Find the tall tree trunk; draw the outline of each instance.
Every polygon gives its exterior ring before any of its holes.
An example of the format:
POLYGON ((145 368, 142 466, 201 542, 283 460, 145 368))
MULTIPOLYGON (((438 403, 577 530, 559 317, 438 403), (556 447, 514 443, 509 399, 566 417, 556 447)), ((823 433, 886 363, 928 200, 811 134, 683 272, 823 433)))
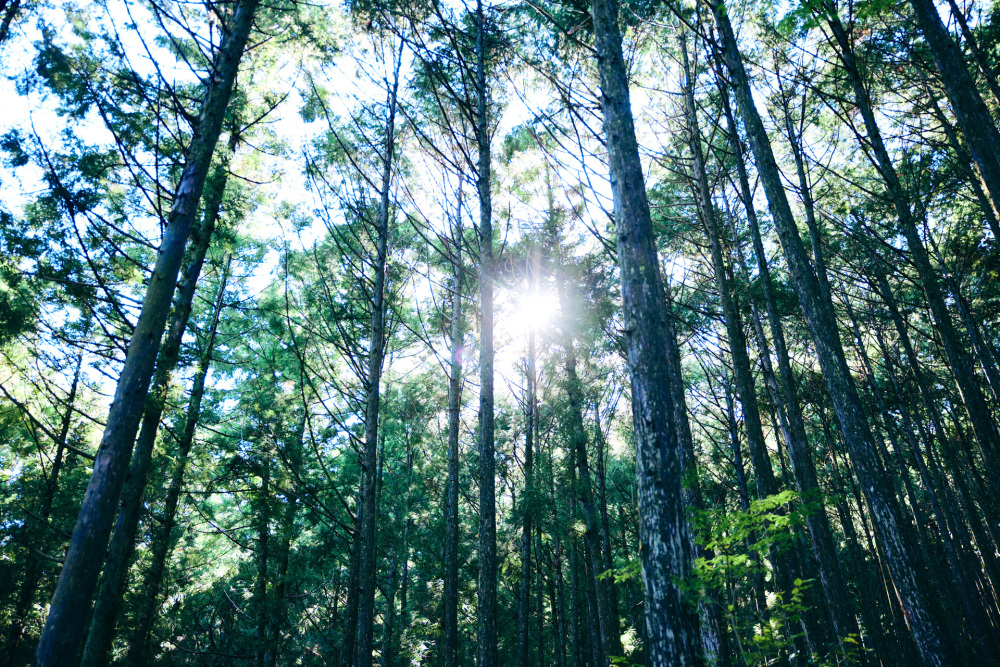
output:
POLYGON ((682 456, 677 434, 668 362, 660 352, 667 333, 666 301, 637 144, 618 19, 618 3, 614 0, 592 0, 596 52, 601 84, 603 123, 608 147, 621 282, 636 443, 638 490, 641 528, 641 557, 644 587, 648 653, 653 667, 702 664, 699 625, 693 602, 686 593, 691 575, 691 559, 682 485, 682 456))
MULTIPOLYGON (((345 618, 343 630, 343 635, 340 647, 339 663, 340 667, 353 667, 357 634, 358 605, 360 596, 359 589, 359 568, 361 544, 360 520, 361 510, 360 505, 354 519, 353 526, 345 611, 345 618)), ((359 500, 362 496, 363 479, 359 483, 359 500)))
POLYGON ((497 662, 497 578, 495 473, 494 371, 493 252, 490 133, 486 68, 486 16, 482 0, 476 0, 476 141, 478 149, 477 181, 479 206, 480 382, 479 429, 479 493, 478 588, 477 667, 495 667, 497 662))
MULTIPOLYGON (((967 569, 968 562, 956 547, 947 517, 917 443, 903 393, 894 371, 892 358, 880 330, 875 326, 876 339, 883 356, 885 368, 897 398, 906 436, 925 491, 928 497, 947 560, 951 569, 957 591, 968 625, 957 629, 964 635, 962 642, 979 654, 979 659, 989 660, 989 655, 995 648, 991 633, 988 615, 970 578, 977 574, 976 570, 967 569)), ((908 474, 904 469, 903 474, 908 474)))
POLYGON ((624 658, 624 649, 620 642, 621 626, 618 593, 615 578, 609 575, 614 569, 609 517, 607 508, 606 469, 605 451, 606 443, 600 419, 600 406, 596 401, 594 405, 597 460, 597 501, 601 524, 602 551, 603 555, 601 584, 606 588, 605 596, 608 608, 608 615, 611 620, 609 631, 614 634, 611 645, 613 650, 622 650, 620 654, 611 653, 612 657, 618 655, 624 658))
POLYGON ((386 342, 386 310, 385 293, 389 235, 390 189, 394 166, 395 136, 395 121, 402 52, 402 42, 395 61, 394 74, 388 98, 379 211, 376 225, 377 247, 370 329, 371 333, 366 378, 365 442, 360 522, 358 633, 356 648, 355 667, 372 667, 374 640, 374 605, 376 582, 376 527, 378 514, 376 465, 379 432, 380 388, 386 342))
POLYGON ((398 566, 398 554, 393 554, 388 573, 385 591, 385 609, 383 613, 382 640, 380 667, 390 667, 393 661, 391 657, 394 627, 395 607, 396 577, 398 566))
POLYGON ((553 632, 555 661, 556 667, 567 667, 565 650, 566 646, 566 610, 563 573, 563 551, 558 529, 553 531, 554 551, 552 562, 554 583, 554 590, 550 590, 550 604, 553 610, 553 632))
POLYGON ((794 284, 811 333, 827 386, 857 474, 884 543, 887 564, 908 624, 924 664, 942 666, 947 663, 947 650, 939 628, 932 616, 913 564, 920 562, 920 554, 905 539, 900 511, 878 456, 873 435, 866 421, 859 396, 845 358, 832 305, 825 299, 811 267, 788 202, 764 126, 754 104, 749 82, 724 2, 715 2, 712 8, 718 28, 725 60, 731 76, 741 114, 794 284))
POLYGON ((985 456, 993 460, 1000 458, 1000 435, 957 333, 946 304, 937 272, 932 265, 927 251, 919 234, 908 195, 904 190, 881 135, 867 90, 857 66, 849 36, 836 15, 831 13, 828 21, 839 48, 839 55, 851 81, 856 104, 864 120, 868 142, 875 155, 874 162, 884 182, 918 274, 950 367, 971 424, 985 456))
MULTIPOLYGON (((409 569, 409 558, 410 548, 409 543, 410 529, 412 524, 412 520, 409 516, 409 512, 407 510, 404 528, 402 555, 403 559, 400 590, 400 625, 404 630, 401 632, 405 633, 405 629, 409 627, 408 591, 410 570, 409 569)), ((396 645, 394 644, 390 647, 394 661, 396 656, 396 645)))
MULTIPOLYGON (((728 267, 725 263, 722 234, 717 221, 709 187, 696 112, 691 74, 687 59, 686 41, 682 39, 681 46, 686 76, 685 97, 687 112, 687 136, 697 192, 698 209, 708 240, 727 335, 737 391, 742 409, 744 426, 750 451, 758 499, 763 499, 778 493, 778 487, 768 453, 749 357, 742 318, 734 301, 728 267)), ((787 556, 772 549, 770 556, 775 581, 781 594, 787 599, 790 595, 792 578, 787 556)), ((804 655, 805 643, 796 631, 791 635, 796 644, 797 654, 804 655)))
POLYGON ((257 540, 256 551, 257 569, 251 603, 255 615, 254 656, 255 667, 264 667, 265 656, 267 645, 268 600, 269 566, 271 545, 270 540, 270 515, 272 496, 270 485, 270 465, 271 453, 265 449, 257 461, 261 481, 257 491, 257 540))
MULTIPOLYGON (((535 634, 537 639, 536 662, 539 666, 547 664, 546 658, 547 652, 545 638, 545 620, 544 598, 546 587, 545 569, 542 557, 543 550, 542 527, 540 517, 536 511, 535 532, 535 574, 536 586, 535 593, 536 601, 535 606, 537 611, 536 618, 535 634)), ((536 452, 536 462, 541 459, 541 450, 539 446, 536 452)), ((536 444, 538 439, 537 428, 536 426, 536 444)), ((537 499, 537 485, 535 486, 537 499)))
MULTIPOLYGON (((281 632, 285 619, 285 602, 288 580, 288 570, 291 553, 291 547, 295 534, 295 524, 298 508, 298 490, 293 487, 282 492, 286 499, 284 515, 282 519, 281 535, 278 550, 278 560, 275 575, 275 584, 269 608, 269 623, 267 633, 267 648, 264 661, 266 667, 275 667, 281 646, 281 632)), ((302 421, 286 442, 285 454, 284 458, 292 473, 287 483, 291 484, 291 479, 298 479, 304 441, 307 415, 303 412, 302 421)))
MULTIPOLYGON (((571 627, 571 659, 570 664, 574 667, 584 667, 590 663, 586 657, 588 650, 583 629, 586 616, 586 610, 585 595, 581 594, 579 570, 579 558, 576 538, 571 533, 569 547, 570 593, 572 610, 571 627)), ((571 482, 567 487, 572 490, 576 474, 571 474, 571 482)), ((571 472, 575 471, 575 467, 571 463, 567 465, 571 472)))
POLYGON ((575 664, 575 657, 571 654, 568 663, 566 655, 567 644, 571 649, 575 649, 572 621, 572 610, 567 614, 567 595, 565 590, 564 565, 567 561, 562 534, 564 524, 560 521, 559 500, 555 483, 554 462, 554 444, 550 438, 545 460, 545 467, 540 469, 547 475, 544 481, 548 494, 548 498, 551 509, 550 520, 550 532, 552 536, 551 567, 553 571, 555 600, 553 604, 553 633, 556 640, 554 646, 555 662, 558 667, 565 667, 575 664))
MULTIPOLYGON (((775 348, 778 374, 768 371, 777 386, 770 387, 775 406, 787 429, 783 434, 789 453, 793 477, 803 505, 807 527, 819 567, 821 585, 831 613, 835 635, 841 644, 843 639, 860 631, 851 609, 851 604, 832 533, 822 499, 823 493, 820 487, 799 401, 773 282, 767 260, 743 158, 744 153, 726 89, 720 82, 720 91, 732 146, 736 155, 736 165, 741 197, 745 208, 758 270, 762 283, 768 322, 775 348)), ((755 311, 753 315, 766 371, 771 362, 759 318, 755 311)), ((808 197, 804 174, 798 167, 800 182, 808 197)), ((743 263, 742 253, 737 253, 744 275, 750 275, 743 263)))
POLYGON ((186 244, 199 204, 207 175, 259 0, 241 0, 229 22, 228 31, 214 60, 201 111, 187 154, 157 258, 138 320, 134 329, 93 469, 36 654, 37 665, 45 667, 75 663, 86 629, 87 614, 80 611, 90 607, 115 515, 114 510, 119 498, 159 347, 186 244))
MULTIPOLYGON (((407 627, 406 608, 407 565, 409 548, 410 504, 410 490, 412 478, 413 457, 412 440, 408 433, 406 442, 405 477, 405 487, 403 500, 402 517, 397 512, 396 516, 397 522, 402 518, 403 528, 403 543, 401 552, 393 554, 388 579, 385 590, 386 594, 380 667, 390 667, 396 663, 395 644, 395 610, 396 578, 399 567, 399 560, 402 556, 401 597, 400 614, 403 628, 407 627)), ((383 457, 385 436, 383 431, 383 457)))
POLYGON ((945 133, 949 144, 955 153, 957 161, 963 172, 967 172, 969 183, 981 211, 993 235, 993 245, 1000 243, 1000 222, 989 198, 984 191, 978 172, 974 167, 972 157, 960 141, 953 126, 941 109, 934 91, 925 80, 923 86, 932 111, 945 133))
POLYGON ((462 266, 463 232, 461 219, 462 189, 460 181, 452 237, 452 255, 453 269, 451 302, 451 354, 449 383, 448 475, 447 479, 445 513, 443 618, 444 631, 443 644, 443 667, 458 667, 458 612, 459 488, 460 460, 459 437, 463 381, 462 374, 462 361, 464 354, 464 335, 462 301, 462 266))
POLYGON ((964 13, 955 0, 947 0, 952 16, 958 24, 961 31, 967 47, 975 60, 979 70, 996 103, 1000 105, 1000 87, 990 65, 978 44, 964 13))
POLYGON ((569 290, 562 261, 561 240, 549 186, 549 221, 548 228, 549 242, 554 259, 561 318, 561 344, 564 350, 565 390, 568 402, 566 417, 567 447, 570 457, 575 463, 577 473, 575 502, 581 511, 586 529, 584 535, 588 595, 591 600, 596 623, 590 627, 599 634, 599 641, 594 643, 599 664, 605 665, 613 658, 624 654, 620 638, 620 623, 617 613, 616 592, 610 579, 600 576, 608 568, 604 547, 608 539, 599 505, 600 497, 595 495, 588 454, 588 439, 583 416, 584 405, 583 386, 578 374, 573 333, 577 326, 569 298, 569 290))
MULTIPOLYGON (((670 383, 673 396, 675 420, 682 458, 684 504, 688 511, 699 511, 705 508, 694 445, 687 409, 684 382, 676 326, 678 318, 672 309, 673 300, 668 283, 664 287, 668 304, 671 308, 667 318, 667 335, 664 341, 669 364, 670 383)), ((717 591, 707 591, 698 604, 700 641, 705 661, 709 664, 716 664, 722 667, 728 666, 730 652, 729 635, 719 603, 713 596, 717 591)), ((714 555, 689 534, 688 545, 692 559, 702 558, 711 559, 714 555)), ((645 624, 637 624, 641 636, 644 631, 645 624)))
POLYGON ((201 411, 201 405, 221 311, 223 307, 231 259, 231 254, 227 259, 217 295, 208 338, 194 378, 183 430, 178 445, 178 449, 164 505, 163 519, 153 540, 151 561, 143 579, 140 602, 136 617, 135 630, 129 644, 125 662, 131 667, 144 666, 146 658, 146 646, 159 603, 159 594, 166 568, 166 561, 173 545, 172 536, 180 494, 183 488, 183 480, 201 411))
MULTIPOLYGON (((107 663, 125 591, 125 580, 135 544, 148 474, 152 463, 154 447, 173 373, 180 357, 181 346, 190 316, 198 281, 220 212, 229 169, 228 153, 215 167, 206 185, 207 191, 202 224, 193 230, 182 281, 178 286, 173 313, 159 353, 152 386, 147 396, 138 437, 122 495, 121 505, 112 538, 80 667, 100 667, 107 663)), ((234 131, 229 142, 230 154, 235 147, 237 135, 234 131)))
MULTIPOLYGON (((517 619, 517 667, 529 667, 529 633, 532 566, 532 554, 531 543, 533 538, 532 523, 534 512, 533 504, 535 500, 533 483, 534 477, 534 461, 536 405, 535 383, 536 379, 536 338, 535 329, 531 328, 528 334, 528 353, 525 370, 526 386, 524 467, 524 492, 522 493, 521 542, 520 548, 521 576, 519 583, 517 619)), ((536 290, 538 281, 538 247, 533 245, 528 267, 528 290, 536 290)))

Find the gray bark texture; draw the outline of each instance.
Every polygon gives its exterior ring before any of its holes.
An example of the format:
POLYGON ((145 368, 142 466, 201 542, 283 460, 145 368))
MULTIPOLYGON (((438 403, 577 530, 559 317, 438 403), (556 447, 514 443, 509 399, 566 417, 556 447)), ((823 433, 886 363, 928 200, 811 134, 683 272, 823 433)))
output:
POLYGON ((640 552, 644 590, 648 657, 652 667, 701 665, 702 661, 699 625, 693 600, 686 593, 691 574, 689 540, 682 486, 682 454, 676 427, 668 359, 661 351, 668 332, 666 300, 633 121, 618 18, 618 4, 613 0, 593 0, 592 4, 604 126, 611 175, 627 349, 636 442, 638 501, 640 516, 640 552))
POLYGON ((476 14, 476 95, 476 139, 478 146, 478 160, 477 181, 480 211, 479 226, 480 368, 479 437, 479 506, 480 515, 478 551, 479 570, 478 583, 477 667, 494 667, 497 663, 497 564, 496 539, 494 380, 493 234, 492 223, 490 136, 487 102, 485 13, 482 0, 478 0, 476 14))

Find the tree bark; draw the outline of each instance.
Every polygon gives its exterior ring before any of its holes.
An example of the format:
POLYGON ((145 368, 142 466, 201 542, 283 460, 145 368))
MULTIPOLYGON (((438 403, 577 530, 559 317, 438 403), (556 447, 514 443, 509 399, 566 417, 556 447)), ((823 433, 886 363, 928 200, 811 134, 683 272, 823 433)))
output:
MULTIPOLYGON (((534 509, 534 443, 536 411, 536 391, 535 387, 536 375, 536 330, 532 328, 528 334, 528 353, 525 370, 526 386, 525 416, 524 475, 524 490, 522 494, 521 541, 520 549, 521 577, 519 582, 517 622, 517 667, 529 667, 529 639, 530 605, 532 569, 532 551, 531 547, 534 509)), ((537 275, 539 268, 537 259, 538 247, 532 247, 528 268, 528 290, 537 290, 537 275)))
POLYGON ((194 378, 183 430, 178 445, 178 451, 164 505, 163 520, 152 542, 152 555, 150 565, 143 579, 140 602, 136 617, 135 630, 130 641, 125 662, 130 667, 144 666, 146 659, 146 646, 159 603, 159 594, 166 568, 166 560, 173 546, 172 532, 176 522, 177 507, 201 409, 205 386, 229 274, 231 255, 227 259, 222 279, 218 291, 208 338, 194 378))
POLYGON ((42 667, 75 663, 86 629, 87 614, 80 611, 90 607, 114 519, 114 508, 118 501, 136 434, 189 233, 198 208, 207 175, 259 0, 243 0, 236 8, 212 68, 198 122, 188 150, 157 259, 119 380, 91 477, 36 654, 37 664, 42 667))
POLYGON ((963 54, 942 21, 933 0, 909 0, 919 27, 930 50, 959 126, 966 138, 971 155, 978 168, 981 179, 989 195, 995 214, 1000 218, 1000 133, 966 66, 963 54))
POLYGON ((270 479, 270 452, 264 449, 258 456, 257 464, 261 481, 256 494, 257 515, 256 519, 257 527, 256 562, 257 568, 251 604, 255 614, 254 657, 255 667, 264 667, 267 644, 268 599, 269 567, 271 545, 270 534, 270 521, 272 494, 270 479))
POLYGON ((452 236, 453 274, 451 300, 451 355, 449 381, 448 473, 446 489, 445 519, 443 617, 444 632, 443 643, 443 667, 459 667, 458 637, 458 608, 459 492, 460 458, 459 437, 463 383, 462 364, 464 353, 464 335, 462 297, 462 270, 463 231, 461 218, 462 188, 460 182, 452 236))
POLYGON ((394 76, 388 98, 379 210, 376 225, 377 247, 370 327, 371 332, 367 371, 364 384, 366 392, 364 465, 360 512, 359 597, 355 667, 371 667, 373 661, 374 639, 374 605, 376 581, 376 527, 378 514, 376 465, 379 430, 379 416, 381 401, 380 387, 386 344, 386 308, 385 293, 389 235, 390 189, 394 166, 395 136, 395 119, 397 108, 397 97, 402 59, 401 54, 396 59, 394 76))
MULTIPOLYGON (((267 632, 267 647, 264 659, 265 667, 275 667, 281 647, 281 632, 285 619, 285 600, 288 582, 288 571, 291 554, 291 545, 295 536, 295 523, 298 510, 298 491, 293 487, 283 491, 286 503, 282 524, 273 594, 269 606, 269 622, 267 632)), ((306 427, 306 414, 303 413, 301 422, 286 443, 284 460, 293 473, 286 483, 291 485, 291 480, 298 478, 306 427)))
POLYGON ((874 163, 884 182, 920 280, 949 364, 971 424, 985 456, 993 460, 1000 458, 1000 435, 958 336, 945 301, 939 278, 917 229, 908 195, 904 190, 877 125, 871 101, 857 66, 849 36, 832 9, 828 21, 839 49, 839 55, 851 82, 855 97, 855 102, 864 120, 868 142, 875 155, 874 163))
MULTIPOLYGON (((228 159, 224 159, 215 168, 206 186, 208 192, 202 224, 192 232, 192 240, 182 280, 178 287, 174 310, 159 353, 152 386, 147 396, 138 437, 122 495, 121 505, 112 538, 80 667, 100 667, 107 663, 125 591, 126 576, 134 548, 148 474, 152 463, 154 447, 173 373, 179 359, 182 341, 190 316, 198 281, 219 215, 228 174, 228 159)), ((235 146, 236 133, 230 140, 230 153, 235 146)))
MULTIPOLYGON (((359 569, 361 536, 360 529, 360 508, 354 518, 352 541, 349 568, 344 626, 339 658, 340 667, 353 667, 357 634, 357 628, 359 593, 359 569)), ((362 496, 361 486, 359 482, 359 500, 362 496)))
POLYGON ((479 511, 480 515, 478 547, 477 667, 495 667, 497 663, 497 571, 495 473, 494 373, 493 242, 491 187, 491 162, 486 63, 486 18, 483 0, 476 0, 476 64, 475 79, 476 101, 476 140, 478 151, 477 181, 479 204, 480 390, 479 413, 479 511))
POLYGON ((884 544, 887 563, 895 588, 922 661, 926 665, 945 665, 948 661, 947 650, 939 628, 932 616, 913 564, 921 562, 919 554, 905 538, 900 511, 877 453, 873 436, 865 418, 860 399, 844 355, 832 304, 824 299, 817 279, 811 268, 786 196, 765 129, 754 104, 750 86, 725 4, 717 1, 712 6, 721 41, 723 56, 730 74, 741 114, 799 300, 813 339, 826 383, 858 477, 884 544))
POLYGON ((613 0, 592 0, 592 4, 603 117, 610 167, 618 252, 635 431, 641 535, 640 551, 645 593, 647 647, 653 667, 698 665, 702 663, 699 626, 694 604, 685 591, 691 575, 689 540, 682 487, 682 459, 676 427, 668 363, 660 348, 667 334, 666 303, 633 121, 618 18, 618 4, 613 0))
MULTIPOLYGON (((699 214, 709 241, 710 253, 726 330, 736 387, 742 409, 744 425, 754 473, 757 497, 763 499, 779 493, 765 440, 757 395, 751 369, 743 321, 735 302, 728 267, 725 262, 722 233, 716 217, 706 172, 693 92, 693 82, 687 57, 686 43, 682 38, 681 47, 686 78, 685 92, 688 148, 691 154, 699 214)), ((775 581, 786 600, 790 597, 792 577, 787 556, 772 550, 770 557, 775 581)), ((804 654, 805 646, 799 634, 792 632, 797 654, 804 654)))
MULTIPOLYGON (((676 324, 679 318, 671 310, 667 318, 667 334, 664 341, 669 364, 671 391, 673 396, 675 420, 682 458, 684 504, 689 512, 703 510, 705 506, 686 402, 684 381, 681 363, 681 354, 678 342, 676 324)), ((731 650, 728 633, 719 602, 712 597, 712 591, 708 591, 704 601, 699 601, 700 639, 704 659, 708 665, 728 666, 731 650)), ((714 555, 697 542, 689 531, 688 540, 692 560, 702 557, 711 559, 714 555)), ((668 284, 664 284, 668 306, 672 308, 673 299, 668 284)), ((641 635, 645 624, 638 624, 638 629, 641 635)))

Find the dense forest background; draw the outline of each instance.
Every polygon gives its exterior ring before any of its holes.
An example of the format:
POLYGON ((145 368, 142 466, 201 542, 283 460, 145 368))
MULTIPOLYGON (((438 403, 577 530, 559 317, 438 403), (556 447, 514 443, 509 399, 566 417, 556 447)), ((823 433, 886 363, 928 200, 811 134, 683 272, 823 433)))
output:
POLYGON ((1000 9, 984 1, 672 0, 348 1, 0 0, 0 665, 436 665, 600 667, 611 665, 1000 665, 1000 9))

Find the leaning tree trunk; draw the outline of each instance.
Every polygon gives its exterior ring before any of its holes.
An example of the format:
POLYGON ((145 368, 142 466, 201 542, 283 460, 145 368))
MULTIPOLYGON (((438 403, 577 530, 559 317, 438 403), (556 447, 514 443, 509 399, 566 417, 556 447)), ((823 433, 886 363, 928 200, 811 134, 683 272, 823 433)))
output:
POLYGON ((943 23, 933 0, 910 0, 919 27, 930 50, 959 126, 966 138, 970 153, 978 168, 982 181, 988 192, 995 213, 1000 217, 1000 133, 966 66, 963 53, 943 23))
POLYGON ((765 129, 753 101, 750 84, 724 2, 715 2, 713 11, 720 35, 724 58, 731 76, 739 111, 742 117, 798 297, 813 339, 827 386, 857 474, 885 547, 886 559, 894 585, 922 660, 927 665, 944 665, 947 661, 947 651, 939 627, 932 617, 922 585, 918 580, 913 563, 920 563, 920 555, 905 538, 900 511, 875 447, 874 437, 866 421, 859 396, 844 355, 832 304, 823 298, 819 284, 810 264, 789 205, 765 129))
POLYGON ((199 204, 207 175, 259 0, 243 0, 237 7, 230 21, 228 32, 213 63, 200 115, 188 151, 158 255, 118 383, 101 443, 36 654, 37 664, 42 667, 74 663, 86 630, 87 614, 80 611, 90 608, 125 476, 186 244, 199 204))
MULTIPOLYGON (((687 112, 687 136, 697 192, 698 210, 709 241, 711 257, 728 339, 736 388, 743 414, 743 422, 750 451, 758 499, 764 499, 778 493, 778 486, 768 453, 750 362, 743 322, 735 302, 728 267, 725 263, 722 232, 716 218, 705 168, 705 161, 696 114, 692 79, 687 60, 686 45, 683 40, 681 44, 686 74, 685 97, 687 112)), ((788 599, 791 592, 793 576, 790 569, 790 558, 772 549, 770 555, 774 578, 779 593, 788 599)), ((805 655, 805 645, 800 634, 791 629, 791 638, 799 655, 805 655)))
MULTIPOLYGON (((876 120, 870 97, 862 79, 847 32, 834 13, 827 19, 839 48, 839 54, 851 82, 856 104, 864 121, 868 142, 874 153, 875 165, 883 179, 925 294, 938 333, 970 423, 986 459, 1000 460, 1000 434, 958 335, 947 307, 937 271, 932 266, 928 252, 919 234, 909 200, 889 155, 876 120)), ((955 299, 962 299, 956 289, 955 299)))
MULTIPOLYGON (((723 91, 723 104, 729 125, 730 143, 734 147, 741 197, 744 201, 760 277, 762 282, 768 320, 774 342, 779 373, 772 368, 770 351, 757 308, 750 303, 753 327, 758 343, 767 386, 777 415, 782 437, 788 448, 793 477, 800 497, 808 531, 819 568, 820 582, 828 604, 836 640, 843 647, 843 640, 850 635, 859 635, 860 630, 852 611, 852 606, 824 504, 800 406, 798 402, 780 314, 777 308, 771 276, 764 251, 747 175, 742 159, 743 154, 727 98, 723 91)), ((736 255, 743 279, 749 283, 750 273, 741 251, 737 250, 736 255)))
POLYGON ((982 213, 993 235, 993 245, 1000 243, 1000 222, 991 202, 984 190, 972 157, 961 143, 953 126, 941 109, 936 96, 928 83, 924 81, 923 86, 930 108, 946 136, 949 144, 954 152, 961 171, 965 174, 982 213))
POLYGON ((194 378, 183 430, 178 445, 178 450, 165 501, 162 521, 152 543, 152 558, 143 580, 140 603, 136 618, 135 629, 126 654, 126 665, 137 666, 145 663, 146 644, 158 606, 159 593, 166 567, 166 560, 172 546, 171 535, 174 526, 179 497, 183 487, 183 480, 201 411, 201 406, 221 311, 223 306, 231 259, 231 255, 227 258, 223 276, 218 291, 208 339, 194 378))
MULTIPOLYGON (((181 345, 190 315, 200 274, 220 212, 228 173, 228 158, 215 167, 206 186, 208 190, 202 224, 192 231, 192 240, 170 323, 159 353, 153 383, 147 396, 140 430, 122 495, 122 500, 110 546, 80 667, 99 667, 106 664, 112 647, 116 622, 120 613, 125 591, 125 580, 135 544, 147 478, 153 456, 153 451, 173 372, 180 357, 181 345)), ((230 152, 236 146, 236 133, 230 139, 230 152)))
MULTIPOLYGON (((898 402, 903 424, 903 431, 907 440, 938 528, 941 543, 953 575, 955 586, 960 596, 960 603, 965 613, 965 620, 969 622, 956 629, 963 635, 963 641, 968 642, 968 650, 979 653, 979 659, 989 661, 990 653, 995 654, 996 649, 991 634, 988 610, 983 604, 972 580, 979 572, 956 546, 953 533, 954 527, 953 517, 948 516, 940 500, 935 486, 918 445, 904 396, 894 370, 892 356, 877 325, 875 331, 876 340, 883 355, 885 371, 888 375, 898 402)), ((904 468, 903 475, 908 477, 908 473, 904 468)), ((966 545, 971 542, 966 535, 966 545)), ((902 454, 897 455, 902 463, 902 454)), ((941 576, 943 583, 946 578, 941 576)))
POLYGON ((647 635, 646 646, 652 667, 696 665, 702 663, 699 626, 693 603, 687 592, 691 575, 691 560, 682 486, 682 458, 677 435, 668 362, 661 350, 667 331, 665 295, 636 138, 618 20, 618 3, 614 0, 592 0, 597 62, 601 82, 603 121, 610 167, 629 368, 635 430, 642 561, 647 635))

